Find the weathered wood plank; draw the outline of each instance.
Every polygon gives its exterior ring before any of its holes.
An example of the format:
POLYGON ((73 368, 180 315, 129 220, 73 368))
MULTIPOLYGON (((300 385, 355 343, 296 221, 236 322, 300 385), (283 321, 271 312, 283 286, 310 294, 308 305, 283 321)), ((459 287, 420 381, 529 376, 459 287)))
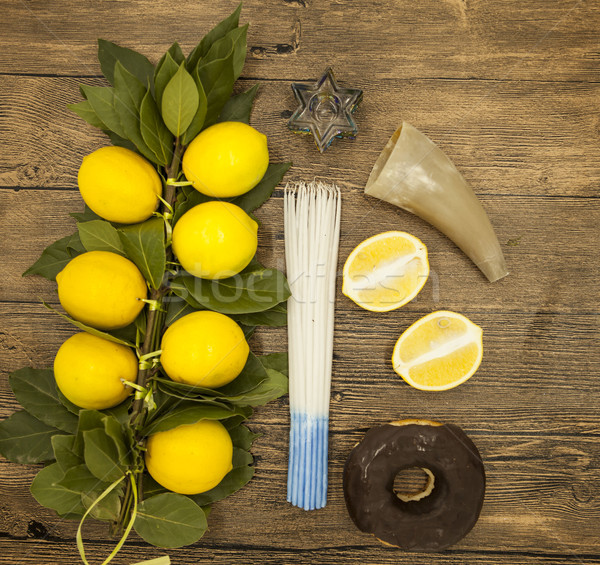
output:
MULTIPOLYGON (((480 519, 472 532, 451 550, 450 554, 463 551, 485 553, 505 552, 509 554, 535 552, 564 555, 593 554, 597 551, 597 521, 600 517, 600 509, 595 498, 600 481, 600 470, 597 465, 600 449, 596 438, 507 436, 496 434, 472 435, 481 452, 486 465, 487 483, 486 498, 480 519)), ((210 519, 211 528, 197 548, 199 557, 207 551, 239 550, 253 547, 262 554, 293 552, 301 554, 311 549, 333 554, 351 546, 367 559, 382 555, 382 547, 371 537, 358 531, 347 514, 341 485, 343 464, 354 443, 360 440, 364 432, 351 429, 331 436, 328 503, 323 510, 308 513, 285 503, 287 427, 262 422, 260 413, 252 427, 263 434, 253 449, 257 459, 257 475, 247 487, 213 507, 210 519)), ((7 480, 1 488, 4 509, 3 530, 14 538, 26 537, 31 519, 41 523, 50 539, 70 540, 74 537, 77 524, 60 520, 37 505, 26 491, 36 468, 2 463, 0 469, 7 480)), ((86 529, 87 539, 104 542, 97 548, 106 547, 106 529, 102 524, 90 524, 86 529)), ((397 559, 401 552, 393 551, 386 559, 397 559)))
MULTIPOLYGON (((420 311, 368 322, 345 315, 337 317, 331 403, 331 430, 363 429, 393 419, 416 417, 453 422, 479 432, 588 435, 597 436, 600 432, 597 402, 594 395, 600 370, 600 356, 595 346, 600 336, 599 316, 571 314, 521 314, 471 311, 466 313, 484 328, 484 360, 478 372, 464 385, 443 393, 427 393, 408 387, 393 371, 390 360, 394 343, 402 331, 426 312, 420 311)), ((36 304, 5 304, 0 304, 2 334, 0 370, 4 375, 23 366, 51 367, 56 352, 63 341, 76 330, 63 320, 36 304)), ((284 329, 259 329, 251 344, 258 354, 283 350, 286 336, 284 329)), ((18 408, 5 377, 0 382, 0 415, 6 416, 18 408)), ((272 411, 269 405, 264 416, 273 426, 288 416, 272 411)))
MULTIPOLYGON (((248 40, 250 59, 245 71, 246 76, 289 80, 311 78, 316 70, 331 64, 345 76, 352 78, 364 76, 367 60, 370 74, 377 77, 439 77, 583 80, 598 81, 597 27, 600 21, 600 8, 596 2, 566 2, 541 0, 493 2, 454 0, 417 2, 384 0, 343 3, 338 1, 282 0, 265 4, 257 0, 244 2, 242 20, 251 22, 248 40)), ((98 74, 95 39, 101 37, 141 51, 155 61, 175 39, 188 51, 209 28, 233 10, 236 2, 198 4, 189 0, 179 2, 175 11, 172 4, 164 1, 117 2, 107 5, 89 1, 52 3, 37 0, 24 3, 4 2, 5 25, 0 44, 0 67, 4 72, 23 73, 98 74)))
MULTIPOLYGON (((347 327, 362 332, 365 326, 403 319, 409 312, 438 309, 550 313, 582 312, 597 313, 600 300, 600 271, 595 247, 589 244, 597 238, 597 227, 600 222, 600 199, 594 199, 484 195, 481 199, 495 225, 511 274, 501 281, 490 284, 464 254, 434 228, 409 213, 364 195, 361 190, 342 185, 344 190, 339 265, 340 271, 351 250, 365 238, 384 231, 399 229, 415 234, 428 246, 431 269, 430 279, 416 299, 398 311, 387 314, 374 314, 363 310, 341 295, 338 301, 338 316, 347 317, 347 327)), ((0 260, 5 266, 0 288, 1 299, 17 302, 32 302, 40 297, 55 302, 54 284, 39 277, 21 277, 22 273, 36 260, 44 248, 57 239, 75 231, 75 223, 67 214, 81 209, 82 202, 78 191, 38 190, 0 190, 0 205, 4 218, 4 240, 0 250, 0 260)), ((280 192, 257 212, 263 223, 259 231, 259 256, 267 265, 284 269, 283 210, 280 192)), ((291 172, 289 178, 302 178, 291 172)))
MULTIPOLYGON (((496 195, 558 195, 598 197, 600 178, 600 158, 596 150, 600 122, 597 115, 600 85, 564 83, 385 79, 379 81, 363 74, 357 81, 343 77, 344 83, 365 89, 364 101, 355 114, 360 130, 356 141, 337 141, 321 156, 309 136, 292 134, 286 127, 287 119, 296 106, 289 81, 262 82, 253 115, 253 122, 268 136, 272 160, 291 160, 295 163, 289 177, 305 179, 317 176, 331 179, 357 189, 363 188, 374 163, 389 137, 402 120, 407 120, 427 134, 445 150, 478 193, 496 195)), ((4 109, 0 120, 3 149, 0 159, 0 187, 75 188, 78 168, 84 155, 107 143, 106 137, 67 109, 65 105, 81 100, 78 88, 79 83, 104 84, 99 79, 53 78, 0 76, 0 100, 4 109)), ((252 81, 240 81, 240 89, 252 86, 252 81)))
MULTIPOLYGON (((394 565, 400 562, 412 565, 463 565, 467 563, 475 565, 564 565, 568 564, 587 565, 598 565, 598 556, 573 553, 550 555, 539 553, 521 554, 503 551, 475 552, 451 549, 435 554, 407 553, 393 548, 344 546, 336 548, 312 548, 296 551, 267 547, 257 547, 250 545, 232 546, 201 543, 196 546, 184 549, 162 551, 132 543, 126 544, 117 558, 112 561, 115 565, 129 565, 142 559, 156 558, 168 553, 176 564, 186 565, 212 563, 219 565, 282 565, 292 563, 299 565, 336 565, 355 562, 367 565, 394 565)), ((0 565, 11 565, 15 563, 13 555, 18 556, 20 564, 52 563, 57 565, 78 563, 78 555, 73 543, 54 540, 19 540, 1 539, 0 565)), ((91 562, 99 562, 107 556, 112 546, 105 542, 96 542, 87 551, 91 562)))

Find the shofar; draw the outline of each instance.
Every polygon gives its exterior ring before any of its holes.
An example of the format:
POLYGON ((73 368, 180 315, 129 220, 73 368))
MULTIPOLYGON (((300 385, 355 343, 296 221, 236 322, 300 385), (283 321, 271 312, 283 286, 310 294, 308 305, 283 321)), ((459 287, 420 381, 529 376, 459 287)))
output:
POLYGON ((375 164, 365 187, 365 193, 395 205, 416 215, 434 226, 452 240, 475 264, 492 283, 508 274, 506 264, 497 238, 485 211, 471 188, 455 166, 436 144, 407 122, 403 122, 390 139, 375 164))

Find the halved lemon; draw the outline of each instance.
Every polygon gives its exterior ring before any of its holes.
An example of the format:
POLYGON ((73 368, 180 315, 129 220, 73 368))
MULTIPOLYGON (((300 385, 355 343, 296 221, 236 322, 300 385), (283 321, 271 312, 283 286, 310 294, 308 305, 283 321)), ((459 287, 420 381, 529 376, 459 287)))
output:
POLYGON ((399 375, 410 385, 421 390, 447 390, 462 384, 474 374, 481 363, 483 354, 482 329, 463 315, 449 311, 436 311, 422 318, 413 324, 400 336, 393 350, 392 361, 395 372, 399 375))
POLYGON ((391 231, 376 235, 360 243, 349 255, 344 266, 342 293, 366 310, 378 312, 389 311, 400 307, 412 300, 424 286, 429 274, 429 266, 426 246, 417 238, 405 232, 391 231))

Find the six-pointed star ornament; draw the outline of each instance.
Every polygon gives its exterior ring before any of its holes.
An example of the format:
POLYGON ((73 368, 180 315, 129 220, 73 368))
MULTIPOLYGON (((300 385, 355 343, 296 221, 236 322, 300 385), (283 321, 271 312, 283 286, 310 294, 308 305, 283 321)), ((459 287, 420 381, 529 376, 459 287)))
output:
POLYGON ((292 88, 296 98, 300 104, 288 122, 288 127, 293 131, 301 133, 312 133, 318 148, 321 153, 325 151, 335 137, 345 137, 353 139, 359 130, 352 115, 362 98, 363 92, 359 89, 341 88, 337 85, 332 69, 328 68, 320 79, 313 85, 298 83, 292 83, 292 88))

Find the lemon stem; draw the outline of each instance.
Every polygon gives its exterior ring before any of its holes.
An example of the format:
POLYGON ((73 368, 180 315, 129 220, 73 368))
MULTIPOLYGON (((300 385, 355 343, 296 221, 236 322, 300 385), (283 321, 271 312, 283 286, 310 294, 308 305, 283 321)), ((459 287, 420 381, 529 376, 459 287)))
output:
MULTIPOLYGON (((180 138, 176 137, 175 146, 173 153, 173 158, 171 163, 166 172, 166 176, 168 180, 164 184, 164 200, 172 207, 174 200, 176 187, 173 183, 172 179, 177 179, 179 176, 181 160, 184 148, 180 142, 180 138)), ((164 203, 162 207, 166 207, 164 203)))

